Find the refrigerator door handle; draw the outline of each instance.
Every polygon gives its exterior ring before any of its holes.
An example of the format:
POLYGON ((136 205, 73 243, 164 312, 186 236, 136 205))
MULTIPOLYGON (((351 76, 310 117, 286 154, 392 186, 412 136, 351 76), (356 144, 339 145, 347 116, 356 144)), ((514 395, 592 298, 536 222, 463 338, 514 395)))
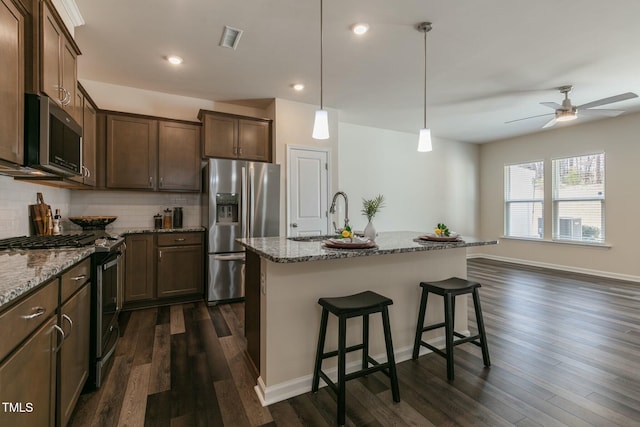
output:
POLYGON ((220 255, 217 255, 213 256, 213 259, 219 261, 244 261, 245 259, 245 254, 243 253, 241 254, 220 255))
POLYGON ((249 193, 248 197, 249 201, 248 220, 248 237, 254 237, 254 232, 253 228, 255 220, 255 208, 254 204, 255 198, 255 171, 252 163, 249 166, 249 180, 248 178, 249 186, 249 193))
POLYGON ((241 201, 242 205, 241 212, 241 233, 244 238, 249 238, 248 215, 248 208, 247 204, 248 202, 247 189, 248 191, 247 172, 246 167, 243 166, 241 176, 241 201))

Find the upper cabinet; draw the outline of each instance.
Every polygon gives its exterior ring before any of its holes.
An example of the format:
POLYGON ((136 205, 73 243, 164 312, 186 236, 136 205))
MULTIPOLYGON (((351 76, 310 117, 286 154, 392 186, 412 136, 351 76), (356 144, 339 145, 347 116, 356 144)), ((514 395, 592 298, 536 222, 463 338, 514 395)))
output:
POLYGON ((90 186, 96 186, 97 173, 96 150, 97 109, 88 95, 80 85, 78 85, 77 96, 77 104, 80 108, 79 123, 83 129, 82 152, 82 175, 70 178, 72 180, 90 186))
POLYGON ((146 117, 108 113, 106 120, 106 188, 139 189, 155 191, 185 191, 196 192, 200 191, 201 174, 200 149, 200 126, 196 124, 177 122, 146 117))
POLYGON ((0 159, 17 164, 22 164, 24 159, 23 148, 24 94, 24 75, 25 71, 24 64, 24 16, 11 0, 0 0, 0 119, 0 159))
POLYGON ((77 57, 81 52, 56 14, 44 0, 41 4, 40 36, 40 90, 54 100, 71 114, 78 123, 82 123, 82 105, 78 105, 77 84, 77 57))
POLYGON ((266 119, 259 119, 201 110, 198 116, 203 125, 203 157, 240 159, 267 162, 271 162, 271 121, 266 119))

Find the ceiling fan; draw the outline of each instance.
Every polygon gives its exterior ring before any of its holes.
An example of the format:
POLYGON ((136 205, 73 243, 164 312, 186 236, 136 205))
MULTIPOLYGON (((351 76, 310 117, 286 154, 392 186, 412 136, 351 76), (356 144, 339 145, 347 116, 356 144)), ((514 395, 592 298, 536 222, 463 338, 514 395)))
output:
POLYGON ((610 97, 604 98, 577 106, 573 106, 568 95, 574 86, 568 85, 557 88, 565 97, 561 105, 555 102, 543 102, 540 104, 554 109, 556 113, 551 113, 539 115, 508 121, 504 123, 511 123, 523 120, 551 115, 555 116, 542 127, 545 128, 552 127, 558 122, 570 121, 578 118, 578 116, 587 116, 614 117, 623 113, 623 110, 593 109, 592 108, 638 97, 635 93, 629 92, 610 97))

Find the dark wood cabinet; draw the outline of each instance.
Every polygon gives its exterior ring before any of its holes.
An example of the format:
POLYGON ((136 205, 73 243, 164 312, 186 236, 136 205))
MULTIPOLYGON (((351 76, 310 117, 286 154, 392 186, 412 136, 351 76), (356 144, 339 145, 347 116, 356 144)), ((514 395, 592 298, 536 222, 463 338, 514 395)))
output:
POLYGON ((56 310, 58 306, 58 278, 43 285, 33 293, 4 310, 0 315, 0 394, 3 402, 20 403, 22 411, 30 411, 27 402, 31 404, 31 412, 0 411, 0 425, 23 426, 53 426, 55 422, 56 384, 56 349, 63 335, 56 330, 58 321, 56 310))
POLYGON ((125 309, 156 305, 162 303, 201 299, 203 294, 204 285, 203 280, 204 232, 170 232, 154 234, 133 234, 126 237, 125 285, 124 305, 125 309))
POLYGON ((25 86, 24 77, 25 71, 24 42, 24 16, 11 0, 0 0, 0 118, 0 159, 17 164, 22 164, 24 159, 23 148, 24 98, 25 86))
POLYGON ((201 126, 197 125, 166 121, 159 121, 158 159, 158 190, 199 191, 201 186, 200 131, 201 126))
POLYGON ((155 261, 154 234, 133 234, 126 236, 125 241, 127 248, 125 252, 125 270, 124 303, 143 300, 154 299, 155 278, 154 274, 155 270, 155 261))
POLYGON ((198 294, 203 294, 203 250, 202 233, 172 233, 158 236, 157 249, 157 270, 158 274, 157 293, 158 298, 198 294))
POLYGON ((201 110, 198 116, 203 125, 203 157, 226 158, 271 162, 271 120, 257 119, 201 110))
POLYGON ((106 175, 108 188, 137 189, 155 190, 156 186, 157 166, 157 121, 145 118, 111 114, 107 114, 106 141, 106 175))
POLYGON ((71 114, 77 122, 81 123, 80 113, 82 108, 77 105, 77 57, 80 51, 55 11, 51 8, 47 2, 41 1, 40 52, 40 90, 54 100, 71 114))
POLYGON ((89 97, 79 85, 77 93, 77 102, 81 111, 79 117, 83 129, 82 152, 82 175, 69 178, 73 181, 82 183, 88 186, 95 186, 97 175, 96 149, 97 139, 96 129, 97 123, 97 112, 95 107, 89 97))
POLYGON ((106 176, 107 188, 136 189, 144 189, 154 191, 185 191, 196 192, 200 191, 201 176, 200 137, 200 125, 128 115, 108 114, 106 120, 106 176))
POLYGON ((62 304, 60 326, 65 334, 65 339, 59 351, 60 357, 58 404, 58 425, 65 426, 69 421, 89 373, 89 364, 91 289, 90 284, 86 283, 79 292, 74 295, 62 304))

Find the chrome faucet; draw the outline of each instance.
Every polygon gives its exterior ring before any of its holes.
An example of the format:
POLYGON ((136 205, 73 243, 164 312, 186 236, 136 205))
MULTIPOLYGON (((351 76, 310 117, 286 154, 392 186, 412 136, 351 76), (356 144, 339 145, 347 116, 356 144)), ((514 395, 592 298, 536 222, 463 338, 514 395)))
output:
MULTIPOLYGON (((336 205, 337 199, 340 195, 344 198, 345 206, 345 214, 344 225, 345 229, 347 227, 349 223, 348 212, 348 198, 345 192, 341 191, 339 191, 334 194, 332 202, 330 209, 330 213, 335 213, 336 209, 336 205)), ((339 231, 336 225, 335 221, 334 220, 333 225, 336 232, 338 232, 339 231)))

